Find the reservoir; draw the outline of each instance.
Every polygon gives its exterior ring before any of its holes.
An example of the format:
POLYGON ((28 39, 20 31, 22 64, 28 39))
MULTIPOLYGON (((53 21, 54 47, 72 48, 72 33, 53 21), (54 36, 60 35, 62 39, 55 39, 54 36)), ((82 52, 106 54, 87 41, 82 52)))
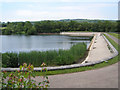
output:
POLYGON ((5 52, 23 52, 36 51, 40 51, 55 50, 64 49, 68 49, 73 45, 77 43, 84 42, 87 44, 87 47, 90 43, 90 37, 75 37, 71 36, 57 35, 32 35, 28 36, 22 35, 1 35, 0 38, 0 52, 4 53, 5 52))

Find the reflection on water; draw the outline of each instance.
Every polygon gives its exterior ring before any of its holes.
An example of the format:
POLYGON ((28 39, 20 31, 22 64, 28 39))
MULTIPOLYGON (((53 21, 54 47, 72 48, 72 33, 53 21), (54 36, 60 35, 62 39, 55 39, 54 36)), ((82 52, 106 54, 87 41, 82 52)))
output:
POLYGON ((27 51, 37 50, 40 51, 52 50, 56 49, 54 50, 63 49, 68 49, 73 45, 79 42, 86 42, 86 43, 88 46, 90 42, 89 37, 84 38, 86 37, 83 38, 88 40, 81 40, 82 37, 74 37, 59 35, 36 35, 26 36, 22 35, 24 36, 16 35, 2 35, 0 38, 1 39, 2 37, 2 52, 9 52, 13 51, 11 52, 27 51))

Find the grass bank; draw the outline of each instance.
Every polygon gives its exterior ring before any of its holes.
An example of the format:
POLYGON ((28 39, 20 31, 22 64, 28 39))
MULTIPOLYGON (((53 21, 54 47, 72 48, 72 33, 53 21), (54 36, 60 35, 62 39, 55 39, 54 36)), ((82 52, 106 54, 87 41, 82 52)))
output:
POLYGON ((109 34, 119 39, 120 39, 120 34, 114 33, 107 33, 109 34))
POLYGON ((61 50, 61 49, 57 51, 56 50, 44 51, 43 52, 39 51, 23 52, 18 53, 20 54, 14 53, 3 53, 2 56, 2 62, 3 60, 2 65, 4 67, 18 67, 18 62, 20 65, 24 63, 24 62, 28 64, 30 63, 34 65, 36 67, 38 67, 44 62, 49 66, 63 65, 67 65, 76 63, 78 60, 84 56, 87 50, 87 45, 84 43, 79 43, 75 45, 74 45, 68 50, 61 50))

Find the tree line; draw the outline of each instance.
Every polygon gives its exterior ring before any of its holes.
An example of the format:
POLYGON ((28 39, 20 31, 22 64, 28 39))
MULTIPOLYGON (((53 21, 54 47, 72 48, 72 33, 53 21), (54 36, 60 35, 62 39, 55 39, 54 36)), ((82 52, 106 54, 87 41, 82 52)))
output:
POLYGON ((68 22, 62 21, 52 21, 48 20, 46 21, 32 22, 28 21, 24 22, 12 22, 2 23, 2 34, 5 35, 19 34, 32 35, 36 35, 42 33, 57 33, 62 32, 77 31, 86 31, 101 32, 119 32, 118 29, 120 26, 120 21, 100 21, 100 20, 96 22, 80 22, 74 21, 72 20, 68 22))

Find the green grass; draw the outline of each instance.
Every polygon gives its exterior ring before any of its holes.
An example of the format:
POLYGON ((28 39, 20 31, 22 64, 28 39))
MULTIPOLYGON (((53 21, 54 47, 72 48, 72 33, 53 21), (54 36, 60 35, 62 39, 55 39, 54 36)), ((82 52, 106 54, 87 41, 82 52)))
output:
POLYGON ((104 35, 110 42, 118 51, 119 52, 120 51, 118 47, 120 46, 120 45, 119 45, 113 40, 108 36, 104 34, 104 35))
MULTIPOLYGON (((84 71, 88 70, 97 69, 111 65, 117 63, 119 61, 120 61, 119 59, 118 61, 118 59, 119 55, 109 60, 107 61, 109 62, 102 62, 102 63, 91 66, 86 66, 77 68, 69 69, 61 70, 49 71, 45 73, 48 75, 53 75, 60 74, 71 73, 84 71)), ((112 40, 112 39, 105 35, 106 37, 117 50, 120 51, 118 48, 118 44, 112 40)), ((42 75, 42 73, 40 72, 34 72, 36 76, 42 75)), ((9 71, 9 73, 10 73, 10 72, 9 71)))
POLYGON ((119 39, 120 39, 120 34, 114 33, 107 33, 109 34, 119 39))
POLYGON ((6 27, 0 27, 1 30, 6 29, 6 27))

